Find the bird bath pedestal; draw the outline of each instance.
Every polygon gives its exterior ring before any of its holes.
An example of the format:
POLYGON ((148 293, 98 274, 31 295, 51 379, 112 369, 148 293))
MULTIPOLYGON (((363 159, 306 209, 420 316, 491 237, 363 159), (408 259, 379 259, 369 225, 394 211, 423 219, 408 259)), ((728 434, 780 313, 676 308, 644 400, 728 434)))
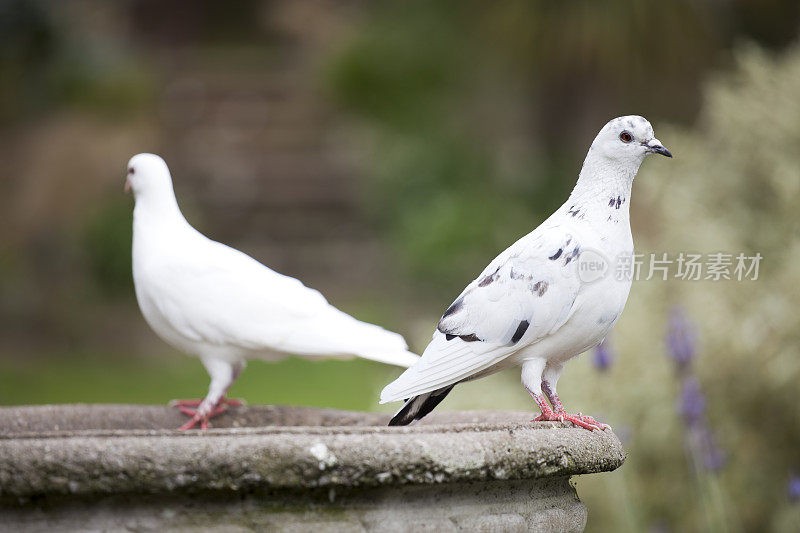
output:
POLYGON ((416 426, 386 428, 387 415, 311 408, 256 406, 234 408, 214 421, 213 430, 176 432, 184 418, 169 407, 113 405, 64 405, 0 408, 0 529, 11 531, 131 530, 136 531, 198 530, 227 531, 476 531, 583 531, 588 513, 569 482, 570 476, 615 470, 625 459, 620 442, 611 431, 595 432, 552 423, 530 423, 531 413, 487 411, 479 412, 435 412, 416 426))

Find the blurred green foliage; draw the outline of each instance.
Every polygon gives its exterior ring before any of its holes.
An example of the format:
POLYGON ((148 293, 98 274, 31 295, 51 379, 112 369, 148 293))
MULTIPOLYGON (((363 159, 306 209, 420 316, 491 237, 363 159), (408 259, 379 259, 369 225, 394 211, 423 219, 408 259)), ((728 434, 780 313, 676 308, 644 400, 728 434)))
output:
POLYGON ((335 59, 328 72, 329 82, 335 98, 345 107, 377 128, 372 132, 371 191, 365 203, 399 249, 399 255, 414 276, 429 289, 435 287, 451 292, 464 276, 480 267, 484 252, 501 246, 508 234, 518 234, 525 229, 528 209, 518 196, 532 197, 535 187, 522 185, 522 179, 500 184, 501 174, 490 146, 484 145, 466 129, 459 111, 473 95, 465 90, 481 67, 476 58, 479 52, 452 15, 453 3, 416 3, 404 15, 404 24, 394 24, 397 7, 385 5, 351 44, 335 59))
POLYGON ((91 279, 95 281, 102 293, 109 296, 128 295, 132 293, 133 287, 131 270, 132 252, 131 244, 132 240, 131 203, 129 198, 120 198, 100 206, 89 217, 84 229, 83 244, 84 251, 83 255, 88 263, 91 279))
POLYGON ((105 58, 96 58, 91 64, 85 59, 66 58, 54 66, 51 74, 53 78, 52 85, 61 105, 90 110, 97 114, 112 116, 118 119, 122 116, 131 115, 154 103, 154 90, 152 76, 145 67, 129 60, 118 63, 116 57, 110 66, 105 58))
POLYGON ((451 291, 466 277, 482 268, 486 250, 493 250, 504 245, 509 235, 521 235, 527 228, 526 209, 512 197, 512 190, 504 190, 491 181, 492 170, 486 154, 472 149, 467 142, 434 135, 425 139, 409 138, 385 142, 380 165, 376 170, 377 191, 367 205, 398 248, 398 255, 423 287, 451 291))
POLYGON ((66 106, 121 117, 153 103, 154 81, 148 68, 133 57, 130 50, 111 42, 91 42, 71 28, 68 20, 59 19, 59 14, 65 14, 43 2, 28 0, 9 0, 0 3, 0 122, 20 120, 62 106, 66 106))
POLYGON ((448 20, 452 6, 447 3, 429 2, 415 5, 405 13, 402 24, 393 24, 389 21, 398 13, 389 6, 384 6, 385 11, 372 18, 330 71, 331 82, 339 98, 350 109, 364 116, 381 122, 394 129, 415 135, 421 130, 433 130, 446 127, 442 122, 448 118, 444 107, 451 96, 467 80, 464 76, 469 67, 469 42, 454 24, 441 23, 448 20))
POLYGON ((4 120, 27 111, 26 106, 20 106, 20 102, 35 105, 45 97, 46 87, 45 81, 47 67, 56 47, 54 30, 41 6, 35 3, 20 0, 0 3, 0 120, 4 120))
MULTIPOLYGON (((552 3, 513 1, 501 2, 381 2, 371 5, 368 16, 348 44, 333 58, 326 74, 333 99, 364 125, 359 142, 369 147, 368 167, 370 192, 364 199, 417 284, 449 294, 460 289, 495 254, 532 228, 558 206, 571 188, 591 136, 586 136, 614 116, 638 112, 657 124, 664 117, 680 121, 692 120, 701 102, 697 88, 710 66, 726 59, 729 44, 746 33, 761 40, 765 27, 741 22, 748 2, 698 5, 683 1, 653 4, 634 1, 552 3)), ((779 2, 762 7, 772 14, 772 31, 763 39, 771 45, 785 44, 795 35, 797 12, 786 18, 787 5, 779 2)))

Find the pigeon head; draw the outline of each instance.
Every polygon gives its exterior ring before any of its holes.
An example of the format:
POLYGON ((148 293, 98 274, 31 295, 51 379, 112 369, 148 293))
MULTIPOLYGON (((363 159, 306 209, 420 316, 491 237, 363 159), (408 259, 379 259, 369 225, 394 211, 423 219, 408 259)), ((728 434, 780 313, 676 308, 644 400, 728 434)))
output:
POLYGON ((142 195, 157 196, 166 193, 173 196, 171 178, 168 167, 163 159, 157 155, 148 153, 142 153, 132 157, 128 162, 125 192, 132 190, 135 198, 139 199, 142 195))
POLYGON ((654 132, 650 123, 644 117, 633 115, 615 118, 608 122, 601 130, 592 144, 592 151, 596 151, 605 157, 623 164, 627 162, 638 166, 648 154, 659 154, 672 158, 670 151, 665 148, 659 140, 654 137, 654 132))

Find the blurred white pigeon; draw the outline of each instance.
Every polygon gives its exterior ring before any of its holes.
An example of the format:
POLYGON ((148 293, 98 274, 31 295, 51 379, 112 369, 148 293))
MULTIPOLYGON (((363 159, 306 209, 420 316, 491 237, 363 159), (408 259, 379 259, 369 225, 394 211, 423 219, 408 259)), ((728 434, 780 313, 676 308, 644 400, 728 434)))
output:
POLYGON ((381 403, 404 399, 405 403, 389 424, 404 425, 423 417, 439 404, 456 384, 488 375, 509 367, 521 366, 522 383, 540 408, 542 421, 568 421, 588 429, 604 429, 608 427, 589 416, 568 414, 556 394, 557 381, 567 360, 599 344, 615 324, 625 305, 631 285, 630 275, 619 277, 609 264, 618 258, 631 257, 633 244, 629 220, 629 205, 632 182, 644 158, 653 153, 672 156, 656 137, 648 121, 639 116, 626 116, 611 120, 602 129, 590 147, 575 187, 566 203, 537 228, 504 251, 467 287, 442 316, 432 339, 419 361, 381 391, 381 403))
POLYGON ((405 367, 417 362, 418 356, 408 351, 403 337, 374 325, 359 321, 330 305, 318 291, 306 287, 298 280, 275 272, 244 253, 207 238, 189 224, 179 210, 167 164, 156 154, 140 154, 129 159, 125 191, 132 189, 135 199, 133 215, 133 275, 137 299, 145 320, 161 338, 179 350, 198 356, 210 374, 211 382, 207 396, 202 400, 185 400, 173 402, 191 419, 179 429, 186 430, 198 424, 205 430, 209 418, 238 403, 224 397, 243 367, 246 359, 256 358, 274 361, 294 354, 310 359, 359 357, 405 367))

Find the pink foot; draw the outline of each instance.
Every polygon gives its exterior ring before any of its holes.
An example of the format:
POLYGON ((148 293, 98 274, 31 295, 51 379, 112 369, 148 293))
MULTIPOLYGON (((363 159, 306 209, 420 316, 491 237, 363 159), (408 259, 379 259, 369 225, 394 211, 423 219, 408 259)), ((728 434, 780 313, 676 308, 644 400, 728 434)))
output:
POLYGON ((209 426, 209 419, 220 414, 225 412, 229 406, 240 406, 245 403, 241 400, 237 400, 222 398, 217 404, 210 408, 200 400, 173 400, 170 405, 178 408, 181 413, 191 418, 187 422, 178 428, 179 431, 185 431, 193 428, 199 423, 200 425, 199 430, 207 430, 209 426))
POLYGON ((577 414, 569 414, 565 412, 555 412, 551 411, 548 413, 543 413, 531 421, 553 421, 562 422, 567 421, 572 423, 577 426, 590 430, 601 430, 610 429, 610 426, 597 421, 592 417, 587 415, 577 414))
POLYGON ((569 414, 564 410, 558 397, 550 391, 548 386, 545 391, 556 398, 554 402, 557 406, 557 411, 553 410, 541 394, 531 393, 531 395, 541 410, 541 414, 531 421, 554 421, 561 422, 568 421, 577 426, 590 430, 596 429, 601 430, 610 429, 610 426, 600 423, 590 416, 579 414, 569 414))

